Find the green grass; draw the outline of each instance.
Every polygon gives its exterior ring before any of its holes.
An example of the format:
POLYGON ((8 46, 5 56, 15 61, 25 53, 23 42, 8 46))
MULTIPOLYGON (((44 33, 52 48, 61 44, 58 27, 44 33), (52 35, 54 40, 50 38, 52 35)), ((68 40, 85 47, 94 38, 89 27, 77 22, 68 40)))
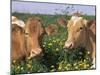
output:
MULTIPOLYGON (((42 44, 44 51, 44 56, 40 59, 25 60, 23 63, 23 61, 19 63, 16 61, 12 61, 11 68, 11 74, 13 75, 21 73, 35 73, 52 72, 63 71, 80 70, 86 70, 90 69, 90 68, 92 64, 89 57, 89 52, 88 52, 83 48, 79 48, 65 52, 65 49, 63 49, 64 43, 67 39, 68 31, 67 33, 67 28, 61 27, 59 24, 58 26, 59 30, 57 34, 55 35, 50 36, 46 35, 45 34, 42 40, 42 44)), ((62 16, 65 16, 63 15, 49 15, 31 14, 16 13, 12 13, 12 15, 16 16, 21 19, 25 21, 26 21, 28 17, 37 16, 38 16, 43 19, 43 24, 45 27, 52 23, 57 24, 56 20, 58 20, 56 19, 62 16)), ((92 19, 96 17, 95 16, 84 16, 88 19, 92 19)), ((69 19, 70 17, 71 16, 67 16, 66 19, 69 19)))

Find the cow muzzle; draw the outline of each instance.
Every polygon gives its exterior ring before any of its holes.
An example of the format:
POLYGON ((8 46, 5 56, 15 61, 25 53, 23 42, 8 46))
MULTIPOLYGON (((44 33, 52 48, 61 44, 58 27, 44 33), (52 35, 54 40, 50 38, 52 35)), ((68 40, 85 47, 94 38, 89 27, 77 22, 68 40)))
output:
POLYGON ((64 48, 71 49, 73 48, 74 44, 71 42, 65 42, 64 48))
POLYGON ((37 49, 32 49, 30 52, 30 54, 28 58, 29 59, 33 58, 37 56, 43 56, 42 49, 40 48, 35 48, 37 49))

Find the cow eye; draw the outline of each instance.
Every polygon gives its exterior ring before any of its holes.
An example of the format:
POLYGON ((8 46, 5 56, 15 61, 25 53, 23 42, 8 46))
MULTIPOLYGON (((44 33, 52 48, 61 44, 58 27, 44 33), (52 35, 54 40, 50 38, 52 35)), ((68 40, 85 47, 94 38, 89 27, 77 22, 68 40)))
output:
POLYGON ((84 27, 80 27, 80 30, 84 29, 82 28, 84 27))

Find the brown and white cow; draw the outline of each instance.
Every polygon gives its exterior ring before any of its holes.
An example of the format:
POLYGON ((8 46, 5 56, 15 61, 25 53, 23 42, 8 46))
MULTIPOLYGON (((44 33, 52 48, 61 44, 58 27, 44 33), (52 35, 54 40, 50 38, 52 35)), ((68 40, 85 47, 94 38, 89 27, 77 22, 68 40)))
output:
POLYGON ((24 42, 25 44, 24 39, 25 41, 24 36, 24 28, 25 24, 21 19, 20 21, 17 17, 13 16, 12 17, 12 45, 11 56, 12 60, 15 59, 13 60, 23 59, 26 55, 25 46, 24 42))
POLYGON ((66 24, 67 22, 68 33, 68 37, 66 42, 65 43, 64 48, 72 49, 75 48, 80 47, 84 47, 85 49, 90 51, 90 55, 92 59, 93 63, 93 67, 95 68, 95 64, 96 50, 96 32, 95 28, 96 30, 96 25, 95 20, 93 20, 89 21, 83 18, 84 17, 80 17, 76 16, 78 17, 72 16, 70 20, 69 21, 65 21, 63 18, 61 22, 63 22, 63 25, 65 23, 66 24))

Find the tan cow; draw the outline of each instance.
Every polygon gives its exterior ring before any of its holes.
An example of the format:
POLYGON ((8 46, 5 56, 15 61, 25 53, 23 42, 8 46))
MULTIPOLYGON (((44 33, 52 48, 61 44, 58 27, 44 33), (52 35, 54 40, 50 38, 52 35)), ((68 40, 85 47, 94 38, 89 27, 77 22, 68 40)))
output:
POLYGON ((73 15, 69 21, 65 21, 64 20, 61 22, 65 22, 66 25, 66 22, 69 22, 67 23, 68 33, 68 37, 66 43, 65 41, 65 45, 64 48, 68 48, 71 49, 79 47, 84 47, 85 49, 90 51, 90 54, 93 62, 93 66, 95 69, 95 58, 96 54, 95 56, 96 48, 95 49, 96 45, 95 47, 96 43, 96 29, 95 31, 96 27, 95 20, 89 21, 85 19, 82 17, 78 17, 78 15, 75 19, 75 15, 74 17, 73 15))
POLYGON ((50 25, 46 28, 43 27, 43 25, 42 20, 38 17, 33 17, 32 19, 32 17, 28 19, 26 23, 25 32, 27 35, 26 34, 27 42, 26 41, 27 45, 25 46, 27 46, 27 50, 30 56, 27 58, 30 59, 34 57, 43 55, 43 52, 41 44, 42 37, 46 32, 49 36, 50 35, 56 32, 56 26, 52 25, 53 24, 50 25))
POLYGON ((37 18, 29 18, 26 23, 25 32, 27 34, 26 37, 26 45, 27 43, 26 47, 27 45, 27 50, 30 56, 27 58, 30 59, 31 58, 42 54, 42 49, 40 45, 40 39, 43 33, 44 28, 43 30, 42 25, 41 19, 36 17, 37 18))
POLYGON ((24 27, 25 25, 23 21, 18 19, 17 17, 13 16, 12 17, 12 45, 11 56, 12 60, 24 59, 25 55, 26 56, 25 46, 24 42, 25 44, 24 39, 25 41, 24 36, 24 27))
POLYGON ((49 24, 51 25, 47 25, 49 26, 45 28, 45 30, 48 35, 52 35, 53 33, 53 35, 57 33, 58 32, 58 28, 56 24, 49 24))

